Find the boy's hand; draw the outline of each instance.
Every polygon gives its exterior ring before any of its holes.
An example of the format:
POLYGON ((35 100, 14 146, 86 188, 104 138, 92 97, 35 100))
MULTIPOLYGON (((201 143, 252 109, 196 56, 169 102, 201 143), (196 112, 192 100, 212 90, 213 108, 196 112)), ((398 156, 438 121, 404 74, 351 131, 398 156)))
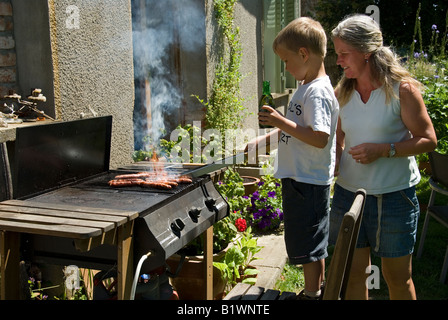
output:
POLYGON ((277 126, 275 124, 276 120, 280 114, 274 109, 271 107, 266 105, 261 108, 265 111, 262 111, 258 113, 258 117, 260 124, 265 125, 277 126))
POLYGON ((258 142, 258 138, 257 137, 255 138, 250 141, 249 141, 244 150, 244 152, 246 152, 254 150, 257 146, 258 142))

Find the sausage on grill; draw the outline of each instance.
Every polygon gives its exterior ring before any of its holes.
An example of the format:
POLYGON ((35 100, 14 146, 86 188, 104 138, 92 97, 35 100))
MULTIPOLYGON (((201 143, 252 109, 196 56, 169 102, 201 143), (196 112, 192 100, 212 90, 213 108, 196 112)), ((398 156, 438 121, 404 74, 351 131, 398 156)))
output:
POLYGON ((151 187, 161 189, 171 189, 178 186, 178 184, 187 184, 192 183, 192 179, 185 176, 169 178, 165 175, 161 176, 157 176, 157 173, 151 172, 139 172, 134 174, 123 174, 115 176, 114 180, 109 181, 109 186, 120 187, 134 186, 151 187))
POLYGON ((187 177, 178 177, 180 178, 175 178, 174 180, 179 183, 187 184, 192 183, 192 179, 191 179, 187 177))
POLYGON ((165 189, 167 190, 172 189, 172 186, 166 183, 155 181, 143 181, 140 185, 140 186, 145 187, 150 187, 160 189, 165 189))
POLYGON ((137 186, 141 184, 141 183, 145 181, 141 179, 113 179, 115 180, 110 180, 109 183, 110 186, 119 187, 133 186, 137 186))
POLYGON ((114 178, 117 179, 134 179, 145 178, 150 176, 150 173, 144 172, 138 172, 140 173, 130 174, 124 174, 118 175, 114 178))
POLYGON ((178 183, 174 180, 168 180, 162 179, 164 180, 160 180, 150 181, 153 182, 167 184, 171 186, 172 187, 177 187, 178 185, 178 183))

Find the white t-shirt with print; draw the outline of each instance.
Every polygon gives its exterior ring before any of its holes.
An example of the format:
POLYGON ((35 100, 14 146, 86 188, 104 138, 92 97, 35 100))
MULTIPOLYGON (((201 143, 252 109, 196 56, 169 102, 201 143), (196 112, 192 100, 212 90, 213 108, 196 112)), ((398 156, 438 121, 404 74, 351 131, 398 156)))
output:
POLYGON ((339 105, 335 96, 329 77, 325 76, 314 80, 308 84, 300 85, 294 94, 285 113, 285 117, 303 127, 310 127, 315 131, 319 131, 329 134, 329 140, 327 144, 323 149, 312 146, 281 131, 275 168, 275 177, 280 178, 290 178, 300 182, 319 185, 329 185, 332 181, 334 177, 335 160, 336 156, 336 128, 338 119, 339 105))

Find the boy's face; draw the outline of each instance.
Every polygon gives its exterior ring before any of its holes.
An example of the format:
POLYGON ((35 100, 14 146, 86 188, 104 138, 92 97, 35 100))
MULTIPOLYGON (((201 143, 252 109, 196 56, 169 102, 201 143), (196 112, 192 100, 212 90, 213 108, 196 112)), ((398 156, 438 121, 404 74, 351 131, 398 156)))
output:
POLYGON ((280 44, 277 48, 276 52, 280 59, 285 62, 286 69, 296 80, 301 81, 305 79, 306 73, 307 71, 305 67, 305 63, 308 58, 307 52, 304 48, 300 48, 298 52, 294 52, 288 49, 284 46, 280 44))

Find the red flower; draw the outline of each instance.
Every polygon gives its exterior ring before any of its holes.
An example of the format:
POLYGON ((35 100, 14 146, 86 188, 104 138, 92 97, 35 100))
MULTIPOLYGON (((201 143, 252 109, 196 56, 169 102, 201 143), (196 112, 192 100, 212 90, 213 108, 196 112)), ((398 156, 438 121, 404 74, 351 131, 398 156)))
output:
POLYGON ((237 218, 235 222, 235 226, 236 226, 238 231, 240 232, 244 232, 246 230, 247 226, 246 220, 241 218, 237 218))

